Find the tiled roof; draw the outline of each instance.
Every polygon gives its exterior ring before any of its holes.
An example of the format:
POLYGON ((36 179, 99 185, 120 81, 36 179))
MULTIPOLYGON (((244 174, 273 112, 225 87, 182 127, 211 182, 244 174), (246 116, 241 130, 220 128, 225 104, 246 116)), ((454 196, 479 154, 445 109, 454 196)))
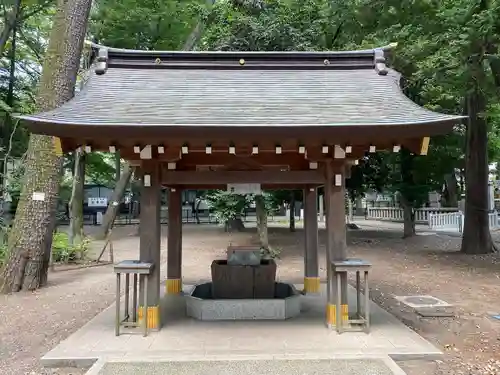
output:
POLYGON ((92 73, 84 88, 71 101, 52 111, 21 117, 29 122, 42 122, 58 124, 136 126, 140 125, 159 126, 169 125, 200 126, 366 126, 458 122, 462 117, 440 114, 420 107, 407 98, 400 89, 398 73, 386 67, 382 49, 337 53, 326 52, 258 53, 147 52, 105 49, 100 74, 92 73))

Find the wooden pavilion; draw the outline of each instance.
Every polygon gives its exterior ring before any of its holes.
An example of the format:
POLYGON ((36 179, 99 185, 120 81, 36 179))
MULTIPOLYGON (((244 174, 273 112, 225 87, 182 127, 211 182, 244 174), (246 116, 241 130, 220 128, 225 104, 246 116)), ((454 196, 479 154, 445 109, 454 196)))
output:
MULTIPOLYGON (((169 187, 168 254, 166 291, 172 294, 182 292, 182 250, 181 193, 183 189, 226 188, 229 183, 260 183, 263 189, 304 189, 305 205, 305 292, 316 292, 319 288, 318 266, 317 187, 325 185, 327 240, 327 262, 346 259, 345 199, 345 178, 349 176, 350 167, 366 154, 387 148, 397 153, 403 146, 415 153, 426 154, 431 136, 449 132, 462 117, 435 113, 413 103, 401 91, 399 74, 386 66, 385 56, 393 46, 359 51, 333 52, 171 52, 126 50, 93 45, 96 51, 94 70, 82 89, 72 100, 52 111, 20 117, 32 133, 54 136, 56 147, 68 152, 82 146, 87 150, 120 151, 122 157, 135 164, 142 176, 140 235, 140 259, 156 264, 148 294, 148 320, 151 328, 160 328, 160 187, 169 187)), ((336 282, 328 271, 327 323, 333 324, 336 282)), ((347 304, 347 278, 342 280, 342 304, 347 304)))

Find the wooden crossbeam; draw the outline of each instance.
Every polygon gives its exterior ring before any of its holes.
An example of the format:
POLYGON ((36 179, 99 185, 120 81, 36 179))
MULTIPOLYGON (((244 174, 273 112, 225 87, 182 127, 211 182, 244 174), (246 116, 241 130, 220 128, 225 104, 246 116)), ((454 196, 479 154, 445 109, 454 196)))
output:
POLYGON ((198 171, 194 172, 190 171, 175 171, 163 170, 161 179, 163 185, 202 185, 200 184, 212 185, 234 183, 252 183, 289 185, 304 184, 321 184, 325 181, 322 173, 316 170, 302 171, 285 171, 281 172, 277 171, 198 171))

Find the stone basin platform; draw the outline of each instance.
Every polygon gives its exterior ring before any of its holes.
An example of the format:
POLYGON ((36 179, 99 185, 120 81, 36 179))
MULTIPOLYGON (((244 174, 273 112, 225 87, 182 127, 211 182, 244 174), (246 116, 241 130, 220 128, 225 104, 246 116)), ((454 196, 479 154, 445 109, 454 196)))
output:
MULTIPOLYGON (((301 295, 301 314, 293 319, 278 321, 201 321, 188 317, 186 313, 185 296, 162 298, 162 331, 152 332, 146 337, 137 334, 114 336, 115 305, 111 306, 59 344, 42 358, 42 364, 47 367, 87 367, 97 362, 111 362, 228 361, 288 359, 310 360, 347 358, 354 359, 385 358, 389 357, 395 360, 428 359, 441 359, 443 353, 390 314, 372 302, 370 309, 372 325, 370 334, 350 332, 339 335, 334 331, 327 329, 323 323, 326 297, 326 285, 322 284, 320 295, 301 295)), ((349 303, 354 306, 356 296, 353 289, 349 288, 349 303)), ((190 294, 192 287, 185 285, 184 294, 190 294)), ((295 289, 300 290, 304 285, 297 284, 295 289)))
POLYGON ((212 283, 208 282, 194 286, 191 292, 185 296, 186 302, 186 312, 187 316, 200 320, 206 321, 223 320, 285 320, 299 315, 301 311, 301 303, 300 294, 293 285, 280 282, 275 282, 275 294, 274 298, 259 299, 214 299, 212 295, 212 283))

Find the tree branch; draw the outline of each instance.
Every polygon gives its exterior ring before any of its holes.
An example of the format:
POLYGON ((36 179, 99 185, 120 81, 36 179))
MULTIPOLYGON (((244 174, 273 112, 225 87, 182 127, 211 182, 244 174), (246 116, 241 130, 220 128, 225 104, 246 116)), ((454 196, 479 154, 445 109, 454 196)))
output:
MULTIPOLYGON (((33 16, 39 13, 45 9, 49 6, 54 3, 54 0, 46 0, 40 4, 30 11, 26 13, 24 13, 25 8, 21 8, 17 5, 13 8, 11 12, 5 13, 5 23, 3 28, 0 34, 0 56, 3 56, 4 50, 11 33, 16 23, 18 22, 20 23, 33 16)), ((19 5, 21 0, 18 0, 19 5)))
POLYGON ((1 33, 0 34, 0 57, 3 56, 4 50, 11 33, 16 23, 16 21, 20 12, 19 8, 16 6, 14 9, 5 16, 5 24, 3 29, 1 33))
POLYGON ((31 41, 27 35, 21 30, 19 30, 19 33, 21 37, 30 50, 32 51, 38 61, 38 63, 42 64, 43 60, 41 53, 35 46, 32 40, 31 41))
POLYGON ((188 37, 182 49, 185 51, 191 51, 195 47, 201 36, 204 28, 211 23, 214 17, 213 16, 212 8, 217 0, 207 0, 207 3, 210 8, 211 12, 206 21, 202 19, 198 21, 197 25, 195 27, 188 37))
POLYGON ((29 12, 25 13, 22 10, 20 20, 21 22, 41 12, 47 8, 52 4, 54 3, 54 0, 45 0, 45 1, 37 6, 29 12))

